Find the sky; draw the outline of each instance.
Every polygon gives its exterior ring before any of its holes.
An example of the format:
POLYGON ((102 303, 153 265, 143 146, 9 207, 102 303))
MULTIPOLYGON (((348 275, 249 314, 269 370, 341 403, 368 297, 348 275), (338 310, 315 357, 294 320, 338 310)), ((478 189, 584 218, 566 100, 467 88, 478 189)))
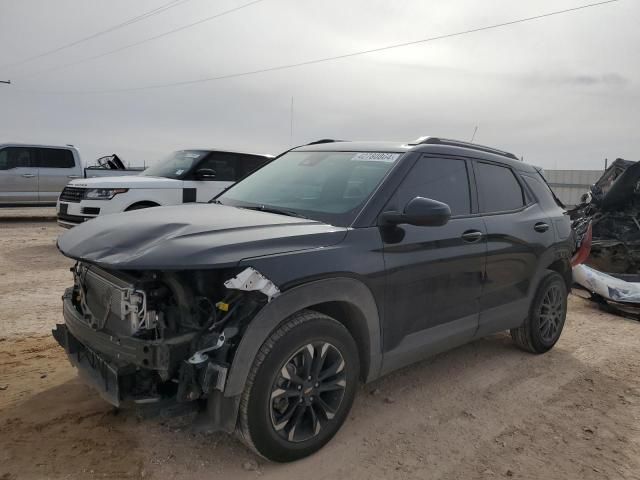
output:
POLYGON ((181 148, 220 148, 272 154, 321 138, 409 141, 425 134, 469 141, 477 125, 476 142, 506 150, 546 169, 601 169, 605 158, 640 160, 640 137, 637 126, 640 109, 640 0, 625 0, 572 13, 396 49, 296 68, 172 87, 134 90, 126 89, 221 76, 311 60, 452 33, 584 5, 595 0, 321 0, 265 0, 170 35, 91 60, 96 56, 246 4, 252 0, 182 0, 166 11, 63 50, 22 63, 28 59, 119 24, 168 3, 164 0, 0 0, 0 80, 11 80, 11 85, 0 84, 0 142, 22 142, 77 146, 86 163, 115 152, 131 165, 148 165, 181 148))

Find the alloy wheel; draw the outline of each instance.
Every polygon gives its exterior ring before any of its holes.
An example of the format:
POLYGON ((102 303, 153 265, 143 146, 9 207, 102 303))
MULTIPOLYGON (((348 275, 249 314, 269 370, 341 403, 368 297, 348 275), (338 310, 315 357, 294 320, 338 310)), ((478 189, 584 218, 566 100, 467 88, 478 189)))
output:
POLYGON ((561 329, 564 318, 564 306, 561 289, 558 285, 551 285, 545 293, 541 302, 538 314, 539 318, 539 326, 541 338, 546 342, 554 342, 561 329))
POLYGON ((290 442, 302 442, 317 436, 326 424, 334 418, 344 398, 346 383, 345 362, 341 353, 335 346, 327 342, 314 342, 304 346, 297 351, 285 362, 276 378, 272 387, 270 401, 270 413, 272 425, 278 435, 290 442))

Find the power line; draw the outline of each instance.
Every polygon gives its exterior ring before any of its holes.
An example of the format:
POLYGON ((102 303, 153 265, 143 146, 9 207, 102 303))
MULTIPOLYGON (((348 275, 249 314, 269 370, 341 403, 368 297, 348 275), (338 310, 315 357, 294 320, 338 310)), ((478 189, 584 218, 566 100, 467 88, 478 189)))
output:
POLYGON ((266 0, 254 0, 249 2, 197 21, 145 39, 97 55, 47 69, 41 70, 20 78, 29 78, 54 71, 59 70, 94 60, 138 46, 178 32, 218 18, 223 16, 265 1, 266 0))
POLYGON ((513 25, 578 11, 593 7, 614 3, 621 0, 607 0, 571 8, 550 12, 538 15, 452 33, 435 36, 413 41, 400 43, 328 57, 253 70, 198 79, 161 84, 115 89, 72 92, 37 92, 33 91, 28 93, 59 94, 95 94, 128 92, 182 86, 265 73, 290 69, 348 58, 420 44, 441 40, 513 25))
POLYGON ((101 31, 79 39, 66 44, 19 61, 0 66, 0 69, 19 66, 44 57, 61 51, 120 29, 164 12, 165 11, 178 6, 191 0, 171 0, 171 1, 144 13, 101 31))

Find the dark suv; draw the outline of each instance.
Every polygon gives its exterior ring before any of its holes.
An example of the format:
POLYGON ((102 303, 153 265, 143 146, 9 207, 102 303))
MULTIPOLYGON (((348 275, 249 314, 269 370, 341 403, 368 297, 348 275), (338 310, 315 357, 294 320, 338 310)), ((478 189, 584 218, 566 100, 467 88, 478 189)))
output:
POLYGON ((172 206, 107 216, 82 225, 59 238, 58 246, 62 253, 78 261, 73 270, 75 282, 64 294, 64 324, 59 324, 53 334, 85 377, 111 404, 155 406, 159 409, 180 405, 195 405, 207 413, 198 417, 210 429, 237 431, 246 444, 261 455, 276 461, 295 460, 317 451, 335 434, 349 413, 359 380, 369 382, 412 362, 498 331, 510 330, 515 344, 533 353, 547 352, 557 342, 565 321, 572 249, 570 221, 537 170, 508 153, 486 147, 430 137, 409 144, 326 141, 292 149, 221 194, 210 204, 172 206))

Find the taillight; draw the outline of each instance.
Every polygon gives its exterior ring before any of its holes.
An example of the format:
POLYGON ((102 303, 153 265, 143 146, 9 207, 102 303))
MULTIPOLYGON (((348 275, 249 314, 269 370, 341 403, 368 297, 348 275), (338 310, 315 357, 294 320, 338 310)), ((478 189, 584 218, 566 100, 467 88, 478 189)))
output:
POLYGON ((587 230, 581 242, 581 245, 577 251, 576 251, 571 260, 571 266, 573 267, 583 263, 589 256, 592 244, 592 225, 590 221, 587 230))

